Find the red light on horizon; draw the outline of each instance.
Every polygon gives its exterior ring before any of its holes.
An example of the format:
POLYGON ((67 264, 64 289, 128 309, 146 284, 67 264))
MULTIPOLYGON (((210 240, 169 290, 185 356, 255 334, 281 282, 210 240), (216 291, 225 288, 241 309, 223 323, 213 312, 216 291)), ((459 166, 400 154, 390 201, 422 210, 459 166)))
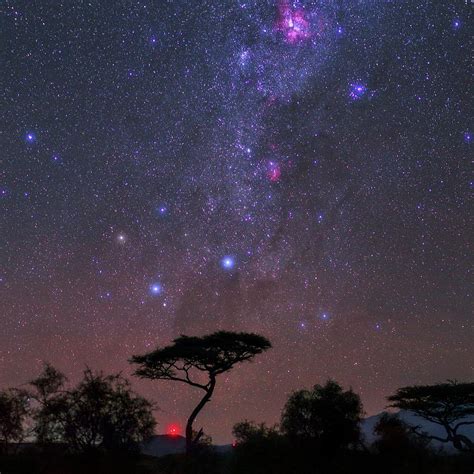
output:
POLYGON ((167 426, 167 428, 166 432, 168 436, 178 436, 181 434, 181 430, 178 424, 171 424, 167 426))

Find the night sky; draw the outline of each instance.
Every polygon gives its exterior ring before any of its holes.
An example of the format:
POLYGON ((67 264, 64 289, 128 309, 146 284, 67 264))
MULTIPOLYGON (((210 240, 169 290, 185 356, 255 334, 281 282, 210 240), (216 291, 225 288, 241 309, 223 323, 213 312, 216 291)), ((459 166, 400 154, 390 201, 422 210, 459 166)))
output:
MULTIPOLYGON (((180 334, 198 335, 220 329, 257 332, 270 338, 275 348, 220 378, 214 398, 196 422, 219 442, 231 441, 231 425, 244 418, 275 423, 289 392, 333 378, 359 392, 369 416, 385 408, 385 397, 401 385, 473 378, 474 368, 470 198, 474 185, 471 173, 473 120, 471 43, 473 7, 463 1, 329 0, 288 2, 284 0, 4 1, 0 5, 0 319, 0 387, 20 385, 38 374, 45 359, 75 380, 87 364, 94 368, 131 374, 128 358, 167 343, 180 334)), ((136 381, 134 389, 158 402, 158 432, 175 422, 182 425, 201 393, 180 383, 136 381)))

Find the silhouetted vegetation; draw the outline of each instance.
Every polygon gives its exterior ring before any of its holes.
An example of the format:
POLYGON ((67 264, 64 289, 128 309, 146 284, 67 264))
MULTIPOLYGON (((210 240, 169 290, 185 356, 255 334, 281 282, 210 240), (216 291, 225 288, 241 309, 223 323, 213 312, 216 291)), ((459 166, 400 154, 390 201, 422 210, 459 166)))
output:
POLYGON ((23 441, 26 433, 25 422, 29 412, 28 395, 26 391, 13 389, 0 391, 0 449, 4 454, 9 452, 12 443, 17 443, 23 441))
POLYGON ((419 417, 443 427, 446 433, 444 438, 428 434, 414 427, 412 431, 421 437, 445 443, 451 443, 457 450, 472 452, 474 448, 474 442, 458 430, 463 427, 469 425, 474 425, 474 420, 466 418, 474 415, 474 383, 458 383, 453 380, 446 383, 422 386, 411 386, 398 389, 396 393, 388 398, 393 407, 414 412, 419 417))
POLYGON ((428 442, 419 438, 413 434, 412 427, 405 422, 395 413, 383 413, 379 420, 375 426, 374 431, 378 438, 374 443, 374 447, 378 452, 396 457, 400 456, 400 454, 406 455, 411 452, 415 453, 422 449, 426 449, 428 442))
POLYGON ((282 435, 276 426, 272 427, 267 427, 264 423, 256 424, 254 422, 244 421, 234 425, 233 432, 235 440, 235 446, 232 457, 231 468, 231 473, 248 472, 249 474, 271 472, 277 474, 291 472, 289 469, 294 466, 298 456, 290 455, 291 449, 291 445, 288 439, 282 435), (271 471, 267 470, 271 465, 271 471))
POLYGON ((153 417, 151 403, 131 390, 130 383, 119 374, 109 375, 92 372, 89 368, 84 371, 83 378, 76 387, 66 389, 66 377, 50 365, 46 365, 41 375, 30 383, 34 389, 29 396, 37 402, 31 413, 35 423, 34 431, 38 442, 42 444, 62 443, 70 450, 77 452, 88 452, 94 450, 116 451, 121 450, 137 450, 139 443, 152 434, 156 422, 153 417))
POLYGON ((282 432, 289 437, 327 454, 331 455, 351 446, 356 446, 360 441, 360 422, 362 415, 362 404, 359 396, 351 390, 344 391, 337 382, 330 380, 324 385, 315 385, 312 390, 301 390, 294 393, 290 396, 283 411, 281 425, 282 432))
MULTIPOLYGON (((108 375, 88 369, 84 371, 82 380, 74 386, 68 386, 66 376, 47 363, 41 374, 29 383, 31 390, 10 389, 0 392, 0 433, 2 444, 0 463, 0 472, 5 473, 114 473, 150 473, 140 454, 140 442, 152 435, 156 422, 152 414, 153 404, 132 391, 129 382, 119 374, 108 375)), ((150 465, 157 465, 153 459, 150 465)))
POLYGON ((163 348, 159 348, 154 351, 144 355, 132 357, 131 362, 140 365, 136 372, 139 377, 157 380, 167 380, 178 381, 203 390, 205 394, 188 418, 186 429, 186 448, 189 453, 198 442, 203 432, 201 428, 193 437, 193 423, 200 411, 210 400, 215 388, 218 375, 229 371, 238 363, 251 360, 257 355, 272 347, 270 342, 262 336, 255 334, 220 331, 203 337, 194 337, 182 336, 174 340, 173 344, 163 348), (205 382, 199 381, 199 374, 205 374, 207 378, 205 382), (193 378, 193 373, 198 372, 197 378, 193 378))
MULTIPOLYGON (((63 374, 50 365, 45 365, 42 373, 29 384, 30 390, 9 389, 0 392, 0 473, 5 474, 232 474, 375 474, 471 474, 474 466, 474 453, 471 440, 458 430, 472 424, 473 404, 472 384, 449 383, 430 386, 403 387, 389 398, 392 405, 414 413, 446 430, 447 438, 436 437, 406 422, 397 413, 384 413, 378 419, 374 429, 375 441, 369 443, 361 434, 363 407, 359 396, 351 389, 345 389, 333 379, 309 389, 292 392, 283 408, 280 425, 269 426, 245 420, 233 426, 234 445, 218 451, 201 429, 187 437, 193 447, 184 453, 166 455, 159 458, 142 454, 141 445, 153 432, 155 421, 152 414, 153 404, 132 391, 129 382, 119 374, 109 375, 86 369, 81 380, 72 387, 63 374), (454 454, 433 449, 432 440, 455 446, 460 453, 454 454)), ((172 345, 143 356, 135 356, 132 361, 140 365, 136 374, 148 378, 180 381, 202 389, 206 394, 191 415, 188 425, 191 429, 195 416, 212 395, 218 375, 231 369, 236 363, 249 360, 271 346, 266 339, 254 334, 220 332, 199 338, 179 337, 172 345), (195 380, 193 372, 202 376, 195 380)))

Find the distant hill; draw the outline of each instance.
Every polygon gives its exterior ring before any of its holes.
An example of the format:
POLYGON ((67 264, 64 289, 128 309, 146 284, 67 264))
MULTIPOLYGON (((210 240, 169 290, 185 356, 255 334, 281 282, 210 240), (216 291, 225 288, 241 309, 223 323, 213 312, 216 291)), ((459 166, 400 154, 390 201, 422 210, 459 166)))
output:
POLYGON ((171 454, 183 453, 185 450, 186 441, 184 437, 179 435, 154 435, 145 442, 142 446, 142 453, 151 456, 159 457, 171 454))
MULTIPOLYGON (((446 433, 442 427, 436 424, 427 421, 415 415, 411 412, 403 411, 398 412, 401 419, 406 423, 412 426, 419 426, 420 430, 432 435, 444 438, 446 437, 446 433)), ((384 412, 378 414, 364 419, 361 427, 367 444, 371 444, 376 440, 376 436, 373 431, 376 424, 384 412)), ((453 452, 457 450, 450 444, 433 440, 429 443, 431 447, 436 449, 441 448, 448 452, 453 452)), ((460 428, 459 432, 465 435, 472 440, 474 440, 474 425, 468 425, 460 428)), ((474 421, 474 417, 473 419, 466 419, 463 421, 474 421)))
MULTIPOLYGON (((185 452, 185 438, 178 435, 154 435, 147 442, 143 443, 142 449, 142 453, 151 456, 158 457, 185 452)), ((444 429, 438 425, 424 420, 409 412, 401 411, 399 413, 401 419, 410 425, 415 426, 420 426, 423 431, 436 436, 445 437, 444 429)), ((367 418, 362 421, 361 429, 367 444, 371 444, 376 440, 376 436, 373 431, 376 424, 384 412, 378 414, 367 418)), ((431 446, 436 449, 442 448, 447 452, 454 452, 455 450, 452 445, 443 443, 436 441, 431 441, 431 446)), ((468 425, 459 430, 474 441, 474 425, 468 425)), ((226 445, 214 446, 218 452, 226 452, 232 449, 232 445, 226 445)))

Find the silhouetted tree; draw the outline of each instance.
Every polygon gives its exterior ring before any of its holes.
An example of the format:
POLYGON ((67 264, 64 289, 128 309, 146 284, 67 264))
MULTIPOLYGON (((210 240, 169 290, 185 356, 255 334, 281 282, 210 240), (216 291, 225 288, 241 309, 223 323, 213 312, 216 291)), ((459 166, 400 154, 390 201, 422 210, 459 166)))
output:
POLYGON ((411 454, 418 452, 426 447, 426 442, 417 437, 413 434, 412 427, 401 419, 398 414, 384 412, 374 427, 374 432, 378 437, 374 444, 374 446, 378 452, 393 457, 406 457, 411 454))
POLYGON ((29 406, 28 395, 25 391, 13 389, 8 389, 0 391, 0 435, 1 449, 4 453, 8 453, 9 444, 16 442, 21 442, 25 436, 25 423, 29 413, 29 406))
POLYGON ((131 390, 129 382, 120 375, 106 375, 86 369, 83 378, 75 388, 69 390, 65 388, 66 377, 50 365, 46 365, 42 374, 30 383, 35 389, 32 395, 38 404, 35 414, 36 427, 35 428, 38 441, 44 443, 63 442, 76 451, 86 451, 94 449, 112 450, 121 449, 135 449, 141 441, 152 434, 155 424, 152 412, 152 404, 131 390))
POLYGON ((34 409, 35 431, 38 443, 48 443, 63 442, 65 427, 68 423, 67 416, 67 412, 69 407, 68 394, 64 389, 67 377, 51 365, 46 363, 41 374, 29 384, 34 388, 30 396, 37 402, 38 406, 34 409))
POLYGON ((324 385, 315 385, 312 390, 301 390, 293 393, 289 398, 284 408, 281 423, 281 430, 290 437, 311 442, 317 445, 325 454, 331 454, 352 444, 357 444, 360 440, 360 429, 359 425, 362 414, 362 405, 359 396, 351 390, 344 391, 340 385, 334 381, 330 380, 324 385))
POLYGON ((203 337, 195 337, 181 336, 173 341, 173 344, 146 354, 132 357, 131 362, 140 366, 135 373, 139 377, 158 380, 167 380, 178 381, 203 390, 205 394, 188 418, 186 429, 186 449, 188 454, 198 442, 203 433, 201 428, 193 437, 193 423, 200 411, 210 400, 216 384, 217 376, 232 369, 235 364, 253 359, 257 355, 270 348, 271 344, 267 339, 257 334, 220 331, 203 337), (202 382, 200 378, 201 374, 206 374, 206 380, 202 382))
POLYGON ((459 383, 455 381, 440 384, 420 386, 409 386, 398 389, 396 393, 388 398, 392 407, 411 411, 421 418, 443 427, 446 432, 445 438, 428 434, 420 431, 419 427, 412 427, 413 432, 420 436, 431 440, 435 440, 445 443, 452 443, 455 448, 461 451, 474 451, 474 442, 458 431, 461 427, 474 424, 474 420, 468 418, 474 416, 474 383, 459 383))
POLYGON ((303 472, 300 468, 301 457, 299 452, 292 447, 286 437, 281 434, 276 427, 268 427, 263 423, 257 424, 247 421, 243 421, 234 425, 233 430, 233 435, 235 439, 235 443, 231 465, 231 472, 236 473, 257 474, 270 472, 273 474, 286 474, 290 472, 303 472))
POLYGON ((235 444, 238 445, 254 441, 260 441, 263 439, 269 438, 273 436, 279 436, 279 431, 278 433, 277 427, 267 427, 265 423, 256 424, 252 422, 245 420, 234 425, 232 432, 235 439, 235 444))

